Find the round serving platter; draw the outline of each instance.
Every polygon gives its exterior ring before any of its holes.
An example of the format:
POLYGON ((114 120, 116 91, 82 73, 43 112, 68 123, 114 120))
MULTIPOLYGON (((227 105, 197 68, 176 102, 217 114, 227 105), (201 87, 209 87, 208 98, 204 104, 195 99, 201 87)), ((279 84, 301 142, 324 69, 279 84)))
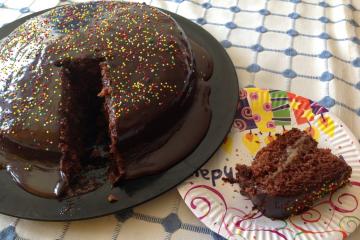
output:
POLYGON ((211 160, 186 181, 177 188, 186 204, 199 220, 212 230, 227 239, 259 240, 292 239, 336 240, 345 238, 355 230, 360 224, 360 144, 342 121, 319 104, 304 97, 285 91, 254 88, 240 89, 238 108, 232 129, 224 143, 211 160), (293 216, 285 220, 272 220, 262 215, 258 210, 254 209, 251 201, 239 193, 240 188, 238 184, 232 185, 223 181, 223 177, 231 178, 235 177, 235 164, 250 164, 257 152, 264 146, 275 139, 275 133, 282 133, 292 128, 297 128, 307 131, 319 143, 319 147, 331 149, 332 153, 338 156, 343 156, 348 165, 352 167, 352 175, 348 184, 334 193, 326 196, 314 204, 312 208, 300 215, 293 216))
MULTIPOLYGON (((38 197, 25 191, 16 184, 5 170, 0 171, 0 213, 27 219, 53 221, 81 220, 111 214, 132 207, 154 198, 176 186, 192 174, 210 158, 222 143, 232 124, 236 108, 238 96, 238 81, 235 69, 229 57, 219 42, 201 27, 186 19, 174 13, 166 12, 177 21, 191 39, 207 50, 214 60, 214 73, 210 81, 211 89, 210 104, 212 111, 212 117, 211 124, 206 136, 194 151, 185 159, 166 171, 160 174, 122 182, 120 187, 115 188, 111 192, 120 199, 114 203, 109 203, 107 199, 111 189, 111 185, 107 183, 93 192, 87 194, 62 201, 38 197)), ((5 37, 26 20, 49 10, 49 9, 25 17, 6 25, 0 29, 0 39, 5 37)))

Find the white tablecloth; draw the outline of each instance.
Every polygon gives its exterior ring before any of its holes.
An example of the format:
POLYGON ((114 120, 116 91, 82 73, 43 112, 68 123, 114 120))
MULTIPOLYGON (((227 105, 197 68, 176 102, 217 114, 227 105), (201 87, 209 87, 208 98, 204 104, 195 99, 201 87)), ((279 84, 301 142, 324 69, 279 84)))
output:
MULTIPOLYGON (((199 24, 215 36, 225 47, 232 59, 237 70, 239 81, 242 86, 254 86, 292 91, 319 102, 329 108, 351 128, 359 140, 360 136, 360 0, 225 0, 145 0, 146 3, 175 12, 199 24)), ((191 214, 174 189, 154 200, 128 211, 105 217, 86 221, 52 223, 23 220, 0 215, 0 239, 29 239, 33 240, 46 239, 149 239, 174 240, 178 239, 217 240, 223 238, 210 231, 191 214)), ((75 1, 41 0, 0 0, 0 25, 8 23, 27 14, 58 5, 75 1)), ((350 239, 360 239, 359 229, 350 239)))

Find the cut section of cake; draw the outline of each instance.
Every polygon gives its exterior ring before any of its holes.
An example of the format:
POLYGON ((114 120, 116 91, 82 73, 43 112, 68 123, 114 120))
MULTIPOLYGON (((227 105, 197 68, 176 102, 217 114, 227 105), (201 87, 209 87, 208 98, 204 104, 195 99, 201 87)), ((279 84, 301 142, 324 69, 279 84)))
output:
POLYGON ((335 191, 339 188, 348 183, 351 175, 352 169, 345 161, 342 156, 337 157, 328 149, 321 149, 317 147, 318 143, 305 132, 297 129, 293 129, 281 135, 277 135, 277 139, 272 142, 258 152, 253 161, 251 166, 241 165, 236 166, 237 173, 235 182, 239 182, 241 189, 241 194, 249 198, 257 209, 261 211, 265 216, 276 219, 284 219, 292 215, 300 214, 310 208, 314 202, 327 194, 335 191))

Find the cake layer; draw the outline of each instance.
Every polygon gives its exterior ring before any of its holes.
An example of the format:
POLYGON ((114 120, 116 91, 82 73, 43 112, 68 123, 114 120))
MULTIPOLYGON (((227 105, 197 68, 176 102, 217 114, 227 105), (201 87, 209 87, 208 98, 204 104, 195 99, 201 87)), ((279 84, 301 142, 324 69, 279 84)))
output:
POLYGON ((82 171, 84 165, 91 164, 97 164, 93 161, 99 161, 99 155, 96 151, 102 148, 108 149, 110 142, 108 138, 108 119, 104 110, 104 99, 98 96, 102 88, 101 77, 101 71, 98 60, 90 59, 82 59, 81 61, 68 63, 63 66, 62 87, 62 105, 59 109, 59 113, 61 117, 60 124, 60 150, 63 154, 60 161, 60 170, 66 180, 67 183, 73 182, 82 171))
POLYGON ((317 142, 311 138, 308 134, 297 129, 293 129, 281 135, 277 135, 277 139, 269 144, 258 152, 251 166, 241 165, 237 165, 237 180, 240 185, 242 194, 250 198, 256 207, 264 213, 264 215, 273 218, 285 218, 293 214, 297 214, 309 208, 314 202, 328 193, 332 192, 344 185, 350 177, 351 173, 351 167, 347 165, 343 158, 333 155, 329 149, 321 149, 317 148, 317 142))

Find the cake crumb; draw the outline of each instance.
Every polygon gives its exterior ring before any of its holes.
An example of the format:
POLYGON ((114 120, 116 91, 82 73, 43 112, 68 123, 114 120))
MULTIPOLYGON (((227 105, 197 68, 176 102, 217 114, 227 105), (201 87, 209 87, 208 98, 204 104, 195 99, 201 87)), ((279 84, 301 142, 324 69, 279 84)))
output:
POLYGON ((24 168, 25 171, 31 171, 32 169, 32 165, 30 164, 25 167, 24 168))
POLYGON ((109 194, 107 198, 108 202, 113 203, 117 202, 119 200, 117 196, 113 194, 109 194))
POLYGON ((99 97, 103 97, 109 95, 110 95, 110 94, 112 91, 113 90, 109 87, 103 87, 101 91, 99 92, 97 96, 99 97))

